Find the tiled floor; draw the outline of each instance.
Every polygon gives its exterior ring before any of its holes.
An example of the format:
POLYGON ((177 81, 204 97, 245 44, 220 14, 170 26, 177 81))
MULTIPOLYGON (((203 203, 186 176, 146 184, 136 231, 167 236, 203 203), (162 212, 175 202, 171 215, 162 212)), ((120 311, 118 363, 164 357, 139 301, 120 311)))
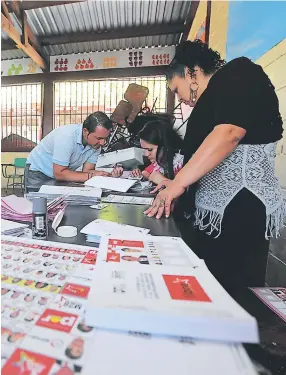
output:
MULTIPOLYGON (((281 236, 277 239, 271 240, 270 245, 270 250, 268 264, 266 279, 267 286, 273 286, 286 287, 286 226, 281 231, 281 236)), ((12 190, 8 190, 7 195, 5 189, 1 189, 2 196, 13 194, 12 190)), ((15 190, 14 194, 18 196, 22 196, 21 191, 16 189, 15 190)))

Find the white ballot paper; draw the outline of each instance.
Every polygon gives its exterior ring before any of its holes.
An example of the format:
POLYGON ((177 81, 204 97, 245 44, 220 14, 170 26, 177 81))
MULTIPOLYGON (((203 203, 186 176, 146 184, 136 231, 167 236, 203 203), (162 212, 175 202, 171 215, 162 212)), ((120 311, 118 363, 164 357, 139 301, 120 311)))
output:
POLYGON ((129 234, 131 233, 137 235, 143 235, 149 233, 149 229, 133 226, 130 225, 120 224, 119 223, 101 219, 97 219, 87 224, 83 229, 82 227, 81 233, 88 235, 96 235, 94 234, 105 235, 118 234, 122 233, 129 234))
POLYGON ((123 192, 127 192, 130 188, 132 186, 136 183, 136 180, 125 179, 121 178, 106 177, 100 176, 95 176, 85 182, 86 187, 87 186, 96 187, 103 189, 111 190, 116 191, 123 192))
POLYGON ((26 224, 18 223, 13 221, 2 219, 1 220, 1 234, 6 235, 13 235, 18 236, 23 234, 26 227, 27 229, 28 225, 26 224))
POLYGON ((258 375, 251 361, 242 345, 234 344, 226 344, 206 342, 181 338, 163 338, 153 337, 145 333, 135 332, 124 333, 96 330, 94 334, 93 348, 91 356, 93 360, 89 360, 83 375, 104 374, 129 375, 133 374, 140 375, 150 375, 157 374, 172 375, 176 374, 187 375, 258 375))
MULTIPOLYGON (((99 252, 101 259, 107 256, 107 262, 99 261, 97 271, 94 277, 86 311, 86 320, 88 325, 101 328, 124 331, 136 331, 168 336, 184 336, 206 340, 214 340, 223 342, 258 343, 258 332, 256 320, 231 298, 210 272, 202 261, 197 267, 176 267, 168 265, 158 255, 158 262, 156 263, 150 248, 150 255, 128 252, 123 256, 116 250, 112 253, 113 244, 108 245, 107 255, 103 253, 101 248, 99 252)), ((132 244, 125 243, 123 247, 133 250, 132 244)), ((173 246, 171 250, 176 251, 177 247, 173 246)))
POLYGON ((60 186, 54 186, 44 185, 40 187, 39 193, 50 195, 73 195, 85 197, 95 197, 100 198, 102 193, 101 189, 97 187, 82 187, 60 186))
POLYGON ((144 197, 130 196, 122 195, 118 195, 110 194, 106 197, 102 198, 102 199, 103 202, 114 203, 129 204, 142 205, 151 205, 153 202, 154 198, 144 197))

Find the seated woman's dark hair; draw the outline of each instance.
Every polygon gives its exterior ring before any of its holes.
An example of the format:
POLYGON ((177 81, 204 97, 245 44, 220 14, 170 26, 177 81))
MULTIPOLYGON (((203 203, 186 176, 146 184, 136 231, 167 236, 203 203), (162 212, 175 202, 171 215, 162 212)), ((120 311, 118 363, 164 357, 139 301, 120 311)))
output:
POLYGON ((174 179, 173 163, 173 159, 175 154, 180 151, 183 147, 183 141, 177 132, 173 128, 173 124, 168 117, 163 117, 157 116, 156 118, 149 121, 145 124, 143 128, 139 133, 139 138, 151 144, 157 145, 158 147, 156 158, 157 163, 164 169, 164 173, 167 178, 174 179))
POLYGON ((193 41, 187 41, 183 42, 177 46, 175 55, 167 70, 166 75, 167 80, 171 80, 174 76, 185 77, 185 68, 187 67, 190 74, 194 71, 195 66, 200 67, 203 71, 205 75, 209 75, 215 73, 219 69, 225 64, 225 60, 221 59, 219 52, 213 50, 200 40, 193 41))
POLYGON ((147 123, 153 120, 162 119, 166 119, 166 123, 168 122, 171 126, 173 125, 175 121, 175 117, 174 116, 169 114, 170 113, 148 113, 143 115, 137 116, 133 122, 128 126, 129 133, 137 134, 142 130, 146 123, 147 123))

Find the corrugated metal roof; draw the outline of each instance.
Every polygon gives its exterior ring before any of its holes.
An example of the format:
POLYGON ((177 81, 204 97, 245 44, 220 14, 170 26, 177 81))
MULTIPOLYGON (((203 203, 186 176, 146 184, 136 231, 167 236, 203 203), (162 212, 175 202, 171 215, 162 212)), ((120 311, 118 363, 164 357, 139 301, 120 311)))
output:
MULTIPOLYGON (((85 0, 87 1, 36 9, 26 10, 27 18, 30 25, 35 35, 40 36, 56 36, 72 34, 80 32, 95 32, 101 30, 111 30, 123 27, 140 27, 144 28, 147 25, 165 24, 179 22, 184 24, 191 1, 159 1, 152 0, 146 1, 99 1, 85 0)), ((179 42, 180 34, 169 34, 165 35, 130 38, 81 43, 75 43, 55 45, 48 46, 43 48, 46 55, 67 54, 83 52, 125 49, 143 47, 173 45, 179 42)), ((2 52, 2 58, 11 58, 8 51, 2 52)), ((2 32, 2 38, 6 40, 8 36, 2 32)), ((12 15, 13 20, 18 24, 16 17, 12 15)))
POLYGON ((15 49, 11 50, 1 51, 1 60, 14 59, 18 58, 27 57, 27 55, 20 49, 15 49))
POLYGON ((55 55, 90 52, 99 51, 106 51, 119 50, 126 49, 126 45, 129 48, 139 48, 156 46, 169 46, 177 44, 179 40, 181 34, 169 34, 165 35, 154 36, 144 37, 128 38, 113 40, 106 40, 93 42, 77 43, 63 44, 44 47, 43 49, 46 55, 55 55))
POLYGON ((88 0, 83 2, 29 10, 26 11, 29 24, 36 35, 42 36, 53 35, 62 35, 79 32, 88 31, 108 30, 128 26, 140 26, 181 21, 183 24, 191 1, 156 1, 152 0, 148 1, 94 1, 88 0))

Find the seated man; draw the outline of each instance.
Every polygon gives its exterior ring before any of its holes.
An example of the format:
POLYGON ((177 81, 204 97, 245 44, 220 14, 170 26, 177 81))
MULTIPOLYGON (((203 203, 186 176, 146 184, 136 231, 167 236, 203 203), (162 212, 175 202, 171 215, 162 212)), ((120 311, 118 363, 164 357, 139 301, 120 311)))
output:
POLYGON ((124 172, 122 168, 116 167, 111 174, 101 171, 95 170, 95 166, 102 147, 110 133, 112 126, 112 122, 105 113, 98 111, 88 116, 82 124, 65 125, 55 129, 48 134, 32 151, 29 155, 26 164, 24 181, 26 190, 28 186, 45 184, 49 180, 54 179, 63 181, 84 182, 94 176, 107 176, 118 177, 124 172), (82 171, 75 171, 82 166, 82 171))

